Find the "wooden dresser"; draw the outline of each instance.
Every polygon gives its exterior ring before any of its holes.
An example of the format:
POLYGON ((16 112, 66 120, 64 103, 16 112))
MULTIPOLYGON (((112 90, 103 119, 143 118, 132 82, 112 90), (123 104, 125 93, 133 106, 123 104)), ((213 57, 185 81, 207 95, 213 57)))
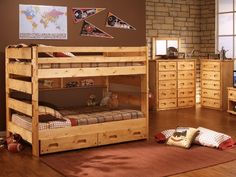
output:
POLYGON ((157 110, 164 110, 189 107, 195 106, 196 94, 196 81, 195 77, 196 73, 196 61, 193 59, 179 59, 175 60, 171 59, 167 59, 163 60, 149 60, 149 87, 154 96, 155 101, 154 102, 153 108, 157 110))
POLYGON ((208 60, 201 60, 201 103, 202 107, 210 108, 215 109, 222 110, 226 110, 227 108, 227 87, 229 87, 233 85, 233 71, 234 65, 232 60, 210 60, 206 59, 208 60))
POLYGON ((227 112, 228 112, 232 114, 236 115, 236 88, 230 87, 228 87, 228 108, 227 112))

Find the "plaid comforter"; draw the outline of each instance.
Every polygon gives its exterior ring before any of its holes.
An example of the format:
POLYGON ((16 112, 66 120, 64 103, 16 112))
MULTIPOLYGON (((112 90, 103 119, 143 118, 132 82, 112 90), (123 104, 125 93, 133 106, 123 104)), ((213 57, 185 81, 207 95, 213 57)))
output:
MULTIPOLYGON (((129 109, 121 109, 123 110, 104 111, 91 113, 87 113, 73 114, 78 112, 74 110, 67 110, 61 111, 65 114, 64 115, 63 118, 67 121, 50 121, 46 123, 39 123, 39 130, 52 129, 59 128, 63 128, 67 127, 93 124, 106 122, 133 119, 143 118, 143 114, 141 111, 129 109), (66 112, 67 115, 65 115, 66 112)), ((13 114, 12 117, 12 122, 19 126, 28 130, 32 131, 32 120, 30 117, 22 115, 17 114, 13 114)))

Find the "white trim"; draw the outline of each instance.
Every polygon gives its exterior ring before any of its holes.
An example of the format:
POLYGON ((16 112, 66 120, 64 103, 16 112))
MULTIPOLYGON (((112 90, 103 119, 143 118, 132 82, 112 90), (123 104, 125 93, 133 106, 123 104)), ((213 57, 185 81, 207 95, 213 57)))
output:
POLYGON ((0 131, 0 137, 5 137, 6 136, 6 132, 4 131, 0 131))

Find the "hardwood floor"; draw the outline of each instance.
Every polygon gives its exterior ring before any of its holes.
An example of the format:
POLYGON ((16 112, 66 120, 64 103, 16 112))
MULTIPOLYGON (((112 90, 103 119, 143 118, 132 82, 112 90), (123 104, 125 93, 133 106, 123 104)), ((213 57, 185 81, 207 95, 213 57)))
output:
MULTIPOLYGON (((197 108, 192 108, 175 110, 155 112, 150 112, 150 141, 153 141, 153 137, 157 131, 158 132, 167 129, 175 128, 177 126, 186 126, 197 127, 202 126, 213 130, 222 132, 230 135, 236 140, 236 116, 231 115, 225 112, 200 108, 198 105, 197 108)), ((13 154, 3 149, 0 150, 0 176, 3 177, 60 177, 63 176, 43 163, 38 159, 31 156, 31 148, 26 146, 26 149, 20 153, 13 154)), ((214 166, 202 169, 176 175, 173 177, 197 177, 195 176, 208 177, 215 176, 219 177, 223 176, 232 177, 236 177, 236 161, 230 162, 214 166)), ((227 151, 231 152, 236 153, 236 147, 227 151)))

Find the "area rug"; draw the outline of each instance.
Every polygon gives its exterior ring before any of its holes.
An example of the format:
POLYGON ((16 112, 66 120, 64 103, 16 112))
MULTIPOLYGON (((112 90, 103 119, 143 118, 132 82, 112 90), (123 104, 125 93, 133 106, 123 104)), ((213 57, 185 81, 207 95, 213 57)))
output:
POLYGON ((99 147, 67 152, 53 154, 41 157, 41 160, 49 166, 63 175, 69 177, 152 177, 167 176, 185 172, 203 168, 231 161, 236 159, 236 154, 205 147, 195 145, 189 149, 183 149, 181 148, 153 143, 148 143, 144 141, 137 142, 134 142, 122 144, 99 147))

